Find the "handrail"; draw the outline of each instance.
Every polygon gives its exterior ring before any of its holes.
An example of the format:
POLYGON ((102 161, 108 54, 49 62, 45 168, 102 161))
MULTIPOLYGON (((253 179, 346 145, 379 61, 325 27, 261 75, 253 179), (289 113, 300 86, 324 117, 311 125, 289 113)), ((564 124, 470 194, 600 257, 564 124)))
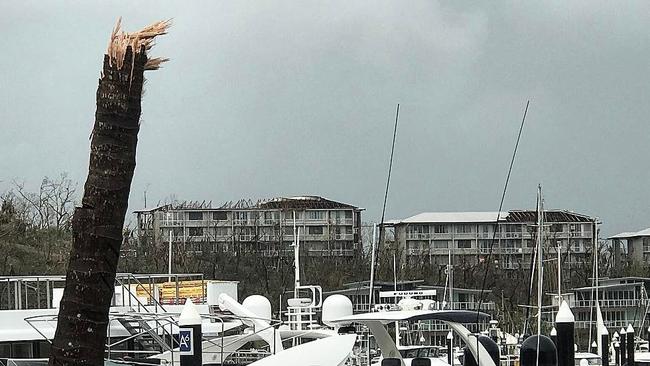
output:
MULTIPOLYGON (((154 309, 157 314, 157 307, 159 306, 164 313, 167 313, 167 311, 164 307, 152 294, 147 287, 144 286, 141 281, 136 278, 132 273, 128 273, 127 276, 128 279, 133 279, 136 283, 136 291, 137 293, 138 286, 142 287, 151 300, 154 305, 154 309)), ((139 304, 143 304, 139 300, 136 293, 134 297, 139 304)), ((123 282, 117 277, 115 279, 123 285, 123 282)), ((129 295, 133 295, 130 288, 129 289, 129 295)), ((145 311, 150 312, 145 307, 145 311)))

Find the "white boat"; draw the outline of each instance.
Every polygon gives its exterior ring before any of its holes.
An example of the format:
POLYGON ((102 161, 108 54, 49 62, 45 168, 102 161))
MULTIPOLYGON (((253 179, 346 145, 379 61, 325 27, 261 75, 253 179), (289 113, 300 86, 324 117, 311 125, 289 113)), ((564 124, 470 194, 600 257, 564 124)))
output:
MULTIPOLYGON (((387 325, 391 323, 402 321, 412 321, 435 320, 441 321, 447 324, 467 346, 474 357, 480 360, 480 366, 496 366, 490 355, 482 344, 476 338, 462 323, 474 323, 482 319, 490 318, 488 314, 471 311, 455 310, 402 310, 398 305, 397 310, 381 311, 346 316, 333 320, 334 323, 345 324, 356 323, 365 325, 373 335, 384 359, 397 359, 402 366, 409 366, 418 357, 410 358, 408 352, 404 354, 398 348, 395 342, 388 332, 387 325)), ((446 361, 436 357, 428 357, 432 365, 449 365, 446 361)), ((430 308, 421 304, 418 308, 430 308)))

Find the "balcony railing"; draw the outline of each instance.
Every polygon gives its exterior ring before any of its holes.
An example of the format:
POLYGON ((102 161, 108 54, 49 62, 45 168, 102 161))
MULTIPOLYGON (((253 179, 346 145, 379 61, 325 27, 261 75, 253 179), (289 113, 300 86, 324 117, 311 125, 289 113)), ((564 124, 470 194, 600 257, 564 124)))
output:
MULTIPOLYGON (((632 307, 645 306, 649 300, 635 299, 600 299, 599 303, 601 307, 613 308, 622 307, 632 307)), ((594 300, 578 300, 573 299, 569 300, 569 307, 590 307, 595 305, 594 300)))
MULTIPOLYGON (((604 323, 607 328, 618 328, 625 327, 630 323, 636 330, 641 326, 641 320, 604 320, 604 323)), ((575 321, 575 327, 580 328, 587 329, 594 326, 596 323, 595 319, 594 321, 575 321)))
POLYGON ((337 240, 353 240, 354 236, 353 234, 334 234, 334 239, 337 240))
POLYGON ((341 256, 353 256, 355 250, 349 249, 308 249, 307 252, 308 256, 318 257, 341 256))

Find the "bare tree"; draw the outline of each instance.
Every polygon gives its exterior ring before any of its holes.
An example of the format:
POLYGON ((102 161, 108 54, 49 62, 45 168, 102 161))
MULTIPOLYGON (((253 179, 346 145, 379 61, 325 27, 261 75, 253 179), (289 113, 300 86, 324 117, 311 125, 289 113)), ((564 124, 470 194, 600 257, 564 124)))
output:
POLYGON ((76 194, 76 184, 70 179, 66 173, 62 173, 58 178, 54 179, 47 177, 43 179, 37 192, 30 192, 25 189, 25 184, 14 181, 15 192, 21 197, 27 210, 27 213, 32 224, 39 228, 54 228, 59 229, 69 227, 70 221, 73 213, 74 201, 76 194))
POLYGON ((56 332, 51 348, 49 365, 94 365, 99 366, 104 364, 104 347, 107 331, 109 309, 114 290, 114 284, 122 240, 123 229, 132 179, 136 162, 136 150, 145 70, 156 70, 164 59, 148 59, 147 52, 152 46, 154 38, 166 32, 170 22, 158 22, 136 33, 130 34, 123 32, 119 20, 111 36, 96 95, 97 107, 91 141, 89 170, 80 207, 76 208, 72 219, 73 243, 66 275, 66 285, 60 307, 56 332))

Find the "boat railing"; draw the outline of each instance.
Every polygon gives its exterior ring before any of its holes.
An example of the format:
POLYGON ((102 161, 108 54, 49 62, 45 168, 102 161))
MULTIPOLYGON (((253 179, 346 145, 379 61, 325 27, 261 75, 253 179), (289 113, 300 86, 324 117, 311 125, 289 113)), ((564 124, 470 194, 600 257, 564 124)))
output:
MULTIPOLYGON (((154 306, 154 313, 158 313, 158 308, 160 308, 164 314, 167 312, 163 305, 154 297, 147 287, 132 274, 128 274, 127 278, 129 281, 128 285, 124 283, 123 279, 116 277, 116 280, 122 288, 124 293, 124 289, 127 289, 128 295, 129 307, 132 307, 132 299, 134 299, 137 304, 138 313, 141 309, 148 313, 150 312, 146 305, 141 302, 140 299, 131 292, 131 285, 130 281, 133 280, 136 287, 136 292, 139 287, 147 294, 149 300, 154 306)), ((147 286, 151 288, 151 284, 147 286)))
MULTIPOLYGON (((171 365, 175 365, 174 354, 179 351, 179 342, 173 335, 173 329, 179 327, 178 321, 179 313, 142 313, 128 312, 126 313, 109 313, 109 324, 114 321, 141 321, 149 323, 155 322, 157 325, 142 328, 137 332, 115 342, 111 343, 110 325, 108 329, 106 349, 110 360, 112 354, 140 354, 147 355, 160 354, 156 351, 128 349, 116 349, 114 348, 127 342, 148 335, 159 345, 164 352, 169 352, 171 360, 171 365), (165 339, 169 339, 170 343, 166 343, 165 339)), ((273 329, 273 343, 268 345, 268 350, 263 355, 275 354, 276 348, 275 342, 278 328, 285 323, 281 320, 267 319, 259 317, 250 317, 232 316, 224 317, 213 314, 201 314, 201 318, 222 323, 219 336, 211 338, 204 338, 203 341, 215 346, 218 350, 213 352, 208 350, 203 353, 220 353, 220 359, 224 361, 224 348, 247 338, 253 338, 260 333, 269 329, 273 329), (269 326, 259 329, 255 329, 252 333, 244 334, 236 340, 228 343, 225 342, 225 320, 233 320, 237 320, 245 324, 247 320, 263 320, 269 322, 269 326)), ((51 344, 53 342, 37 326, 38 322, 56 323, 58 315, 39 315, 30 317, 24 319, 42 338, 51 344)), ((237 357, 245 355, 246 351, 238 351, 237 357)), ((306 335, 308 331, 293 337, 291 339, 306 335)))

